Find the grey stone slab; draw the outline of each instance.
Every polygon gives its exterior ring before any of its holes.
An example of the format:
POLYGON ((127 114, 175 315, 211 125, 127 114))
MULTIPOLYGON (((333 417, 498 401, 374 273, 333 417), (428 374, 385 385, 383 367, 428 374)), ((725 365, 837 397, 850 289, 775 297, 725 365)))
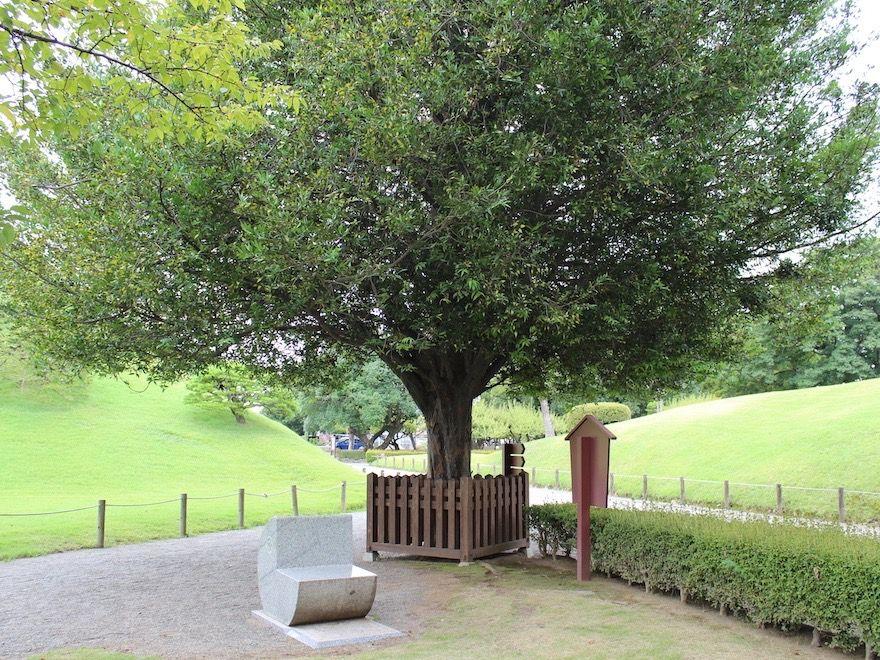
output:
POLYGON ((270 624, 285 634, 308 646, 313 649, 322 649, 340 646, 369 643, 386 639, 398 637, 404 635, 400 631, 373 620, 361 618, 293 626, 286 626, 271 617, 261 610, 254 610, 253 614, 262 620, 270 624))

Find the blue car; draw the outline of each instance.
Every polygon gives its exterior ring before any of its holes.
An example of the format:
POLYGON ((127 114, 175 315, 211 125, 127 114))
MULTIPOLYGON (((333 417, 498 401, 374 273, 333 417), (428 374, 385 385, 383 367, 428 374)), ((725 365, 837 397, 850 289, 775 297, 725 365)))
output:
POLYGON ((336 448, 340 450, 364 450, 364 444, 360 438, 356 437, 352 439, 348 439, 348 438, 337 441, 336 448))

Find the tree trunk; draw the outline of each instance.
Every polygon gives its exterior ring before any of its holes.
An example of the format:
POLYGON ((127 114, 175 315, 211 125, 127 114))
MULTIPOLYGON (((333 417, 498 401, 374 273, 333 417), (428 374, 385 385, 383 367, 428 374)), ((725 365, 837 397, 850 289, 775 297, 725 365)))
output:
POLYGON ((486 385, 502 366, 503 360, 493 360, 489 355, 473 352, 444 352, 437 349, 405 354, 386 354, 383 358, 404 384, 425 418, 428 443, 429 476, 438 479, 457 479, 471 476, 470 459, 472 439, 472 408, 474 398, 485 390, 486 385))
POLYGON ((240 412, 234 408, 230 408, 230 410, 234 416, 237 423, 242 424, 246 424, 246 417, 240 412))
POLYGON ((551 437, 556 435, 553 424, 553 422, 549 407, 549 403, 547 399, 542 398, 540 401, 540 408, 543 422, 545 437, 551 437))
POLYGON ((428 457, 431 477, 441 479, 455 479, 471 476, 470 464, 472 429, 472 412, 473 400, 469 395, 451 391, 439 393, 428 408, 422 410, 426 421, 428 444, 428 457))

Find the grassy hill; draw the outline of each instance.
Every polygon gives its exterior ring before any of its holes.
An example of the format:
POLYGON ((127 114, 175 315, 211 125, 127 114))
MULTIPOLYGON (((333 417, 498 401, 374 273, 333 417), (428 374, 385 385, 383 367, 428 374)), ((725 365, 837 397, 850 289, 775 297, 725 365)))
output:
MULTIPOLYGON (((163 390, 157 386, 103 379, 71 387, 40 388, 32 383, 23 388, 0 372, 0 454, 3 468, 0 483, 0 513, 49 511, 95 505, 97 499, 107 499, 106 526, 107 544, 174 536, 178 534, 179 494, 189 494, 188 523, 190 534, 237 527, 237 490, 244 487, 249 494, 282 493, 268 498, 248 495, 245 499, 245 522, 248 526, 262 523, 272 515, 291 512, 290 484, 298 484, 300 513, 338 512, 340 505, 339 484, 346 479, 348 508, 364 507, 364 475, 334 460, 280 424, 256 414, 249 414, 247 424, 237 424, 229 412, 204 410, 184 403, 185 387, 179 385, 163 390), (124 507, 112 505, 170 500, 174 501, 147 507, 124 507), (216 499, 194 499, 227 495, 216 499)), ((0 559, 94 545, 97 511, 93 510, 35 517, 0 517, 0 559)))
MULTIPOLYGON (((612 466, 618 492, 640 494, 643 474, 650 475, 649 492, 663 496, 678 497, 678 477, 685 476, 688 498, 706 501, 719 501, 723 493, 719 484, 702 484, 695 480, 731 481, 731 498, 747 505, 770 508, 775 502, 775 489, 750 485, 782 483, 787 508, 826 512, 836 511, 837 494, 790 488, 785 486, 829 488, 880 492, 880 379, 799 390, 766 393, 698 403, 611 425, 618 438, 612 445, 612 466)), ((559 437, 530 442, 527 451, 527 466, 539 466, 538 481, 548 483, 553 477, 550 468, 569 468, 568 445, 559 437)), ((848 509, 872 517, 880 517, 880 497, 854 494, 847 496, 848 509)), ((569 483, 568 474, 561 474, 561 481, 569 483)))

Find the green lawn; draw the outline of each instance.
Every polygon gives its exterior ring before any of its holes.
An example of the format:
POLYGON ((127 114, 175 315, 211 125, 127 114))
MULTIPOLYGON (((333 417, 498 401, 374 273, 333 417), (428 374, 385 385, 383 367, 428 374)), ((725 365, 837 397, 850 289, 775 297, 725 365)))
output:
POLYGON ((574 561, 526 560, 514 555, 487 562, 478 562, 466 568, 434 563, 433 569, 453 574, 456 581, 434 597, 422 631, 415 636, 354 656, 380 659, 394 655, 407 658, 565 658, 628 659, 777 658, 789 657, 828 658, 836 655, 827 649, 811 649, 807 634, 762 630, 733 616, 720 617, 717 611, 680 603, 677 597, 660 594, 647 594, 620 581, 596 576, 588 585, 574 580, 574 561))
MULTIPOLYGON (((0 513, 49 511, 95 505, 98 499, 106 499, 106 543, 111 544, 174 536, 178 534, 179 494, 189 494, 188 527, 190 534, 232 528, 237 525, 237 489, 257 494, 284 492, 271 498, 248 495, 245 499, 245 525, 262 524, 269 516, 291 511, 290 484, 298 484, 300 512, 306 514, 335 512, 340 510, 340 482, 347 481, 348 508, 363 508, 365 496, 364 475, 336 461, 283 426, 259 415, 249 414, 247 424, 237 424, 229 412, 204 410, 184 403, 185 388, 179 384, 163 391, 159 386, 102 379, 65 389, 38 390, 32 385, 24 389, 0 375, 0 451, 3 478, 0 482, 0 513), (174 501, 143 508, 112 505, 168 500, 174 501), (192 499, 229 494, 220 499, 192 499), (328 488, 326 492, 306 492, 328 488)), ((35 517, 0 517, 0 558, 4 559, 94 545, 97 511, 91 509, 79 512, 35 517)))
MULTIPOLYGON (((837 492, 816 492, 785 487, 795 486, 880 492, 880 378, 856 383, 790 391, 767 393, 702 402, 609 426, 619 438, 612 445, 612 467, 617 493, 641 496, 643 474, 649 475, 649 492, 652 497, 678 498, 680 476, 686 477, 686 495, 689 500, 714 503, 723 499, 722 485, 697 481, 729 481, 734 505, 770 510, 775 504, 775 483, 782 483, 786 510, 833 515, 837 509, 837 492), (743 484, 771 484, 766 488, 743 484)), ((529 442, 526 453, 526 468, 537 467, 536 482, 545 485, 555 484, 555 468, 560 468, 560 483, 570 486, 568 447, 561 436, 529 442)), ((880 519, 880 497, 849 492, 846 498, 848 513, 855 519, 880 519)), ((473 454, 472 470, 486 473, 501 463, 498 454, 491 456, 473 454)))

